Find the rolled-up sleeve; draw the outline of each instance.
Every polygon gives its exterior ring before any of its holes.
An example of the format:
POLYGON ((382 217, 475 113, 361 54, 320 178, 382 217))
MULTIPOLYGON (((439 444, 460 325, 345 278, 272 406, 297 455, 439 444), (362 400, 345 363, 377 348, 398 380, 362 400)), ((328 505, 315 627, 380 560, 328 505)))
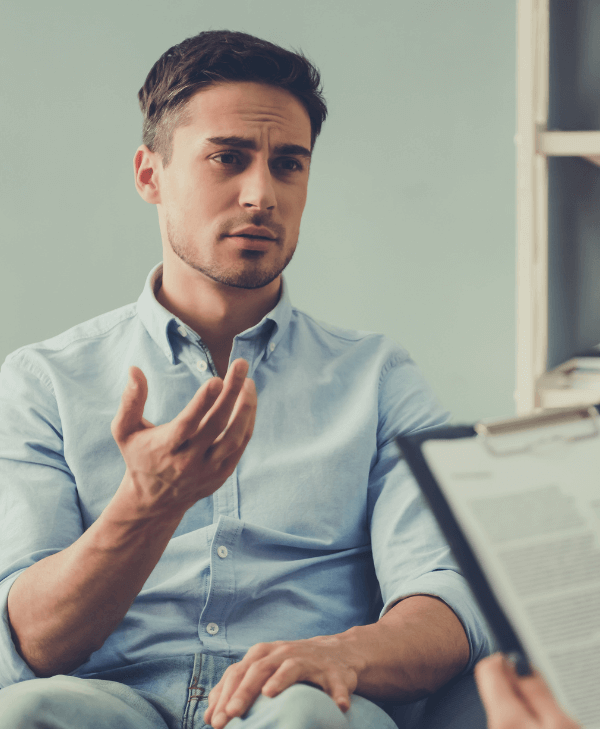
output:
POLYGON ((0 371, 0 517, 3 527, 0 533, 0 609, 2 616, 0 623, 0 688, 35 676, 19 655, 12 640, 7 608, 8 593, 16 579, 30 565, 65 548, 75 541, 83 532, 81 514, 74 477, 65 461, 60 415, 50 379, 22 349, 7 358, 0 371))
POLYGON ((390 362, 382 374, 379 397, 380 416, 377 459, 370 473, 369 492, 369 507, 372 548, 375 567, 381 590, 383 603, 382 616, 399 600, 412 595, 423 594, 438 597, 452 609, 463 625, 470 646, 470 659, 465 671, 471 670, 475 662, 488 653, 491 645, 489 632, 467 583, 460 573, 448 546, 411 473, 403 460, 394 439, 396 435, 412 433, 441 426, 448 420, 448 414, 439 407, 428 386, 411 360, 399 357, 390 362))

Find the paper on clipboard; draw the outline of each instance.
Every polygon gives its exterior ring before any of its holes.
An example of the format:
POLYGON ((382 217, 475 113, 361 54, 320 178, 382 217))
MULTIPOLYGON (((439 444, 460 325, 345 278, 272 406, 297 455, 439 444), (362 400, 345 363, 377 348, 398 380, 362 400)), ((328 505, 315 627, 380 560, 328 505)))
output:
POLYGON ((509 618, 534 664, 545 676, 560 702, 587 728, 600 729, 600 440, 595 409, 583 416, 570 419, 548 416, 528 425, 507 427, 482 426, 478 437, 424 441, 422 452, 458 523, 473 548, 501 607, 509 618))

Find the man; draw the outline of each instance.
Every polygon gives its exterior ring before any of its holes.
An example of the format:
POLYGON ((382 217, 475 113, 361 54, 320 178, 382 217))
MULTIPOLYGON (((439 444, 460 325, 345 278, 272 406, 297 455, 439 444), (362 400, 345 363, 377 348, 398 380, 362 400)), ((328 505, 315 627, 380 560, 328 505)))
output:
POLYGON ((281 274, 295 252, 306 196, 312 149, 326 114, 318 72, 303 57, 245 34, 215 31, 200 34, 168 50, 152 69, 139 95, 145 134, 134 160, 136 188, 145 201, 157 205, 164 261, 151 272, 138 303, 94 319, 44 343, 20 349, 6 360, 0 380, 2 483, 5 525, 0 590, 6 609, 0 660, 0 726, 187 727, 212 726, 393 727, 375 701, 420 699, 471 666, 488 646, 468 591, 396 451, 394 435, 440 425, 446 419, 404 350, 382 337, 320 325, 291 306, 281 274), (381 619, 372 624, 377 589, 382 593, 381 619))

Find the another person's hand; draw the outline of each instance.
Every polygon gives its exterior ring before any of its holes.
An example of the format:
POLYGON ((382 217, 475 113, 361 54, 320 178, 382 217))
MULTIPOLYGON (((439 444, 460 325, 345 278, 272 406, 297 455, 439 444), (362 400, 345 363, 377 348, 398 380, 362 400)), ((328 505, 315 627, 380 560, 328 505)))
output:
POLYGON ((208 707, 203 719, 215 729, 222 729, 234 716, 241 716, 249 709, 260 694, 273 698, 295 683, 306 682, 322 688, 344 712, 350 708, 350 696, 356 688, 358 679, 356 661, 357 657, 350 655, 347 647, 335 636, 320 636, 304 640, 263 643, 254 645, 240 662, 232 665, 225 672, 221 680, 211 691, 208 698, 208 707))
POLYGON ((214 493, 233 472, 252 434, 256 410, 256 393, 253 381, 246 378, 248 364, 244 359, 238 359, 232 363, 224 380, 213 378, 200 387, 189 403, 171 422, 155 426, 142 416, 148 392, 147 380, 138 367, 130 367, 128 383, 123 393, 120 407, 112 423, 112 434, 125 460, 126 473, 120 488, 130 493, 138 516, 171 515, 181 517, 186 510, 199 500, 214 493))
POLYGON ((543 679, 538 673, 528 676, 518 676, 513 667, 502 654, 498 653, 481 660, 475 667, 475 677, 488 720, 488 729, 579 729, 579 725, 564 713, 557 703, 543 679))

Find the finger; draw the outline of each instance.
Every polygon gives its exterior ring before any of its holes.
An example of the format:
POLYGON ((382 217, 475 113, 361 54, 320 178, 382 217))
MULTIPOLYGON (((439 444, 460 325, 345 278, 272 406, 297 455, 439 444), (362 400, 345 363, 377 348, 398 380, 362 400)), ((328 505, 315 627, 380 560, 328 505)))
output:
POLYGON ((224 674, 219 682, 211 691, 208 698, 208 708, 205 713, 204 717, 204 721, 210 724, 211 718, 214 716, 216 707, 218 706, 221 695, 222 695, 226 679, 226 675, 224 674))
POLYGON ((328 684, 324 689, 336 704, 341 711, 345 713, 349 710, 351 703, 351 693, 346 685, 337 677, 330 677, 328 684))
POLYGON ((286 659, 279 667, 275 673, 265 682, 262 688, 263 695, 270 697, 274 697, 292 685, 308 678, 302 672, 299 662, 292 659, 286 659))
POLYGON ((148 391, 147 380, 142 370, 132 365, 129 369, 127 383, 122 395, 119 408, 111 424, 111 431, 117 443, 121 443, 132 433, 144 426, 143 419, 143 413, 148 391))
POLYGON ((529 706, 520 695, 506 662, 501 653, 497 653, 478 662, 475 668, 475 676, 479 692, 491 726, 502 725, 510 720, 521 721, 531 720, 535 717, 529 706))
POLYGON ((349 710, 351 701, 351 692, 349 688, 337 674, 319 672, 317 676, 292 658, 284 661, 274 675, 264 684, 262 692, 265 696, 274 697, 296 683, 305 682, 322 690, 329 695, 343 713, 349 710))
POLYGON ((519 690, 535 714, 541 719, 548 717, 552 717, 556 720, 560 720, 566 725, 569 719, 557 702, 549 688, 542 677, 537 671, 532 676, 518 677, 515 676, 519 690))
POLYGON ((234 453, 238 454, 237 462, 250 439, 253 431, 255 421, 257 401, 255 385, 251 379, 246 378, 236 402, 227 427, 215 440, 211 449, 210 456, 212 460, 218 463, 226 460, 234 453))
POLYGON ((248 364, 245 360, 239 359, 232 363, 224 379, 222 392, 208 413, 202 420, 197 430, 198 439, 211 444, 227 426, 239 394, 243 387, 248 369, 248 364))
POLYGON ((242 680, 245 672, 240 664, 234 664, 237 668, 230 667, 221 680, 222 687, 220 693, 211 713, 211 725, 216 729, 222 729, 232 717, 228 716, 226 709, 226 705, 242 680))
MULTIPOLYGON (((221 680, 213 689, 209 695, 209 709, 205 714, 205 720, 208 724, 214 714, 215 715, 219 700, 222 695, 224 685, 230 674, 235 673, 238 677, 237 687, 243 678, 248 669, 256 662, 268 655, 278 643, 258 643, 251 647, 244 658, 238 663, 234 664, 227 669, 221 680), (214 698, 212 695, 214 691, 214 698)), ((222 711, 219 705, 219 711, 222 711)))
POLYGON ((212 378, 198 389, 190 401, 180 413, 171 421, 173 441, 175 445, 175 451, 179 448, 196 433, 198 427, 201 421, 211 409, 223 389, 223 381, 219 378, 212 378))
POLYGON ((228 700, 224 701, 222 707, 224 714, 230 719, 234 717, 243 715, 253 704, 259 695, 265 683, 277 670, 279 666, 279 660, 268 657, 252 664, 245 673, 242 679, 228 698, 228 700))
POLYGON ((222 680, 209 692, 208 699, 208 707, 204 715, 204 719, 205 723, 210 724, 210 720, 214 712, 214 709, 218 701, 220 695, 222 691, 222 680))
POLYGON ((243 442, 239 449, 235 451, 221 461, 219 468, 219 473, 220 479, 226 480, 234 471, 238 463, 246 448, 251 436, 251 432, 249 432, 246 442, 243 442))

